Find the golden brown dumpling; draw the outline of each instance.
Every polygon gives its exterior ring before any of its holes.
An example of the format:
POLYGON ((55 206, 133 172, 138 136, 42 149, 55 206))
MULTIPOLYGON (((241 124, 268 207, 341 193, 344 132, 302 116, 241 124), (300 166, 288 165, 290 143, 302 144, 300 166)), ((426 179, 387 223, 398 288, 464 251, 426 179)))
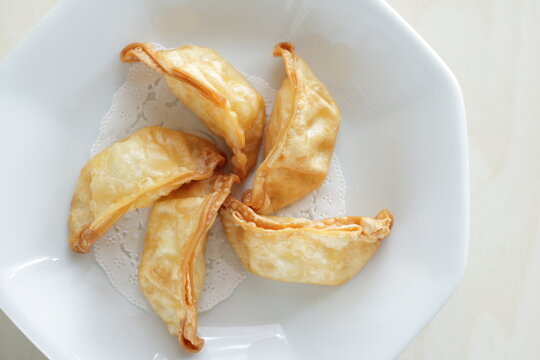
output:
POLYGON ((287 76, 278 92, 266 132, 264 150, 265 159, 257 169, 252 189, 245 192, 241 200, 260 214, 270 214, 296 201, 319 187, 327 176, 330 160, 333 152, 340 121, 340 111, 328 90, 314 75, 306 62, 296 55, 293 45, 289 43, 278 43, 274 49, 274 56, 281 56, 285 65, 287 76))
POLYGON ((220 215, 228 240, 243 264, 252 273, 268 278, 281 281, 327 285, 336 285, 341 284, 352 278, 368 261, 378 249, 382 239, 389 235, 393 220, 391 213, 387 210, 381 211, 375 218, 361 217, 342 217, 319 220, 297 219, 273 216, 260 216, 244 204, 229 196, 223 205, 220 215))
POLYGON ((230 192, 232 184, 239 179, 234 175, 214 175, 212 178, 191 183, 182 187, 156 203, 150 214, 147 235, 138 273, 140 287, 154 309, 165 323, 170 333, 177 336, 182 346, 189 351, 198 352, 205 342, 197 336, 197 303, 203 287, 206 271, 204 254, 206 243, 207 233, 216 218, 219 208, 230 192))
POLYGON ((153 202, 184 184, 191 181, 210 177, 216 167, 225 161, 223 154, 211 143, 198 137, 181 132, 159 127, 148 127, 140 130, 123 140, 112 145, 95 156, 85 165, 81 171, 72 200, 69 218, 69 242, 74 251, 84 253, 89 251, 92 244, 107 231, 110 226, 129 210, 151 206, 153 202))
POLYGON ((121 53, 121 60, 125 62, 142 62, 152 69, 164 76, 172 92, 203 121, 210 131, 223 138, 234 154, 231 160, 234 172, 243 179, 256 162, 265 122, 265 105, 262 97, 247 81, 243 75, 212 49, 190 45, 171 50, 157 51, 152 44, 144 43, 133 43, 125 47, 121 53))

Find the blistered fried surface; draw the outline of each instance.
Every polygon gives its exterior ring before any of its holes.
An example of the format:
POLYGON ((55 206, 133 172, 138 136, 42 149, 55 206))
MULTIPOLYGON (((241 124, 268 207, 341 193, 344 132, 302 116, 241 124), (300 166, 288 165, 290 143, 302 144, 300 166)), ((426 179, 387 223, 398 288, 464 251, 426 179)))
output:
POLYGON ((112 145, 91 159, 81 171, 73 198, 69 218, 69 240, 72 250, 79 252, 88 252, 92 244, 117 220, 129 210, 150 206, 153 202, 184 184, 191 181, 210 177, 216 167, 224 162, 224 156, 213 144, 201 138, 181 132, 158 127, 147 127, 136 132, 127 138, 112 145))
POLYGON ((294 202, 320 187, 327 175, 330 161, 334 148, 340 122, 340 113, 337 105, 328 90, 313 73, 307 63, 296 55, 293 44, 288 43, 278 43, 274 49, 274 55, 281 56, 285 65, 287 76, 278 92, 265 135, 264 160, 257 169, 252 189, 245 192, 242 201, 261 214, 270 214, 294 202))
POLYGON ((164 76, 172 92, 203 121, 210 131, 223 138, 235 154, 231 160, 234 172, 244 179, 249 170, 255 165, 265 123, 265 105, 262 97, 248 82, 243 75, 212 49, 190 45, 171 50, 157 51, 153 45, 145 43, 134 43, 125 47, 121 54, 121 60, 125 62, 135 62, 140 61, 164 76))
POLYGON ((204 252, 206 245, 207 233, 216 218, 219 208, 230 192, 232 184, 239 179, 234 175, 215 175, 209 179, 193 182, 180 188, 156 203, 151 211, 147 235, 139 269, 139 285, 151 305, 165 323, 170 333, 177 336, 182 346, 189 351, 196 352, 203 347, 204 341, 197 336, 197 303, 202 291, 206 273, 204 252))
POLYGON ((320 220, 297 219, 273 216, 261 216, 245 205, 229 196, 221 209, 220 214, 228 240, 245 267, 251 272, 264 277, 281 281, 327 285, 336 285, 344 283, 355 275, 373 256, 381 244, 381 240, 388 236, 393 222, 392 214, 387 210, 381 211, 375 218, 350 216, 320 220))

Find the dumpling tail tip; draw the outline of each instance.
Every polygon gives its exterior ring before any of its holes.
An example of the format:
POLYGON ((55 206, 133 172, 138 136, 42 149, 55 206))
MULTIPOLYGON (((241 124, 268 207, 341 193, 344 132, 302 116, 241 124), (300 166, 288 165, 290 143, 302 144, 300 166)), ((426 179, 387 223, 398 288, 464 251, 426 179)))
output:
POLYGON ((185 337, 181 335, 179 335, 179 339, 178 339, 182 346, 183 347, 188 351, 192 353, 196 353, 200 351, 203 348, 204 344, 204 340, 196 336, 193 340, 188 339, 185 337))
POLYGON ((280 42, 274 46, 273 52, 273 56, 280 56, 281 52, 284 50, 288 51, 289 52, 294 52, 295 48, 295 46, 293 43, 287 42, 280 42))
POLYGON ((383 210, 382 210, 377 214, 376 219, 384 219, 389 218, 390 220, 390 229, 392 229, 394 224, 394 217, 392 213, 389 210, 385 209, 383 210))
POLYGON ((135 42, 127 45, 123 48, 120 54, 120 60, 123 62, 130 63, 135 62, 139 62, 140 60, 138 57, 133 54, 133 50, 137 51, 138 48, 140 52, 144 47, 144 44, 135 42))

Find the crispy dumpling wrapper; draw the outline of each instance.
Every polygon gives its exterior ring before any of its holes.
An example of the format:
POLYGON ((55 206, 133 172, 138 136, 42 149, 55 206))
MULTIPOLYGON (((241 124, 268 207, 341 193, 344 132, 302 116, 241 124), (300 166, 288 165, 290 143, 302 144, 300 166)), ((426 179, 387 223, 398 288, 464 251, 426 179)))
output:
POLYGON ((339 285, 349 280, 366 264, 379 248, 382 239, 388 236, 393 222, 392 214, 387 210, 381 211, 375 218, 363 217, 343 217, 314 220, 259 215, 244 204, 229 196, 220 211, 220 216, 229 242, 247 270, 263 277, 280 281, 326 285, 339 285))
POLYGON ((145 244, 140 263, 138 276, 141 289, 154 309, 165 323, 170 333, 177 336, 180 343, 187 351, 198 352, 203 346, 205 341, 197 336, 197 304, 203 288, 206 271, 204 254, 206 245, 207 233, 214 221, 221 205, 228 195, 234 182, 239 181, 235 174, 226 176, 220 174, 208 179, 187 184, 157 202, 151 210, 145 244))
POLYGON ((112 145, 95 156, 85 165, 81 171, 72 200, 69 218, 69 242, 74 251, 84 253, 89 251, 93 243, 101 236, 125 213, 136 208, 148 207, 161 197, 190 181, 208 178, 213 174, 214 169, 225 161, 224 155, 212 143, 198 137, 178 131, 157 127, 148 127, 137 131, 125 139, 112 145))
POLYGON ((159 51, 150 43, 132 43, 123 49, 120 57, 123 62, 142 62, 150 68, 164 76, 173 94, 177 97, 201 119, 211 132, 223 138, 233 152, 232 163, 233 171, 243 179, 249 171, 256 163, 263 132, 265 120, 265 106, 263 98, 249 83, 243 75, 212 49, 190 45, 171 50, 163 50, 159 51))
POLYGON ((278 43, 274 49, 274 56, 282 56, 287 76, 278 92, 265 135, 264 160, 257 169, 252 188, 244 193, 242 200, 259 214, 271 214, 284 207, 293 203, 321 186, 326 177, 334 148, 340 122, 340 110, 329 92, 319 79, 315 77, 307 63, 296 55, 293 44, 287 43, 278 43))

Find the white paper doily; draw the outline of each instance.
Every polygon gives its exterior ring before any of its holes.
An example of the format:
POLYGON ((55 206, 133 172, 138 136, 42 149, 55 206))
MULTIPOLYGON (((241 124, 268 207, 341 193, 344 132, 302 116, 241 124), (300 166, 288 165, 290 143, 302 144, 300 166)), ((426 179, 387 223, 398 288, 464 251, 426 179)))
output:
MULTIPOLYGON (((230 153, 221 139, 210 133, 194 114, 180 103, 169 90, 165 81, 157 74, 142 64, 134 64, 130 66, 126 81, 113 96, 112 105, 101 122, 99 135, 91 150, 92 157, 113 143, 125 138, 135 131, 146 126, 156 125, 191 133, 212 141, 230 157, 230 153)), ((99 240, 94 245, 95 258, 105 272, 113 287, 133 304, 142 309, 150 311, 151 308, 138 286, 137 275, 139 260, 144 244, 149 209, 138 209, 128 213, 122 218, 99 240)), ((200 312, 206 311, 228 297, 245 276, 246 272, 226 240, 222 225, 218 218, 209 232, 206 255, 207 273, 202 296, 198 306, 200 312)), ((328 177, 320 188, 294 204, 282 210, 278 214, 284 216, 318 219, 328 217, 345 215, 345 181, 341 172, 338 159, 335 155, 332 160, 328 177)), ((276 92, 262 79, 246 75, 250 82, 264 98, 268 117, 271 110, 276 92)), ((242 184, 242 188, 249 188, 249 179, 242 184)))

